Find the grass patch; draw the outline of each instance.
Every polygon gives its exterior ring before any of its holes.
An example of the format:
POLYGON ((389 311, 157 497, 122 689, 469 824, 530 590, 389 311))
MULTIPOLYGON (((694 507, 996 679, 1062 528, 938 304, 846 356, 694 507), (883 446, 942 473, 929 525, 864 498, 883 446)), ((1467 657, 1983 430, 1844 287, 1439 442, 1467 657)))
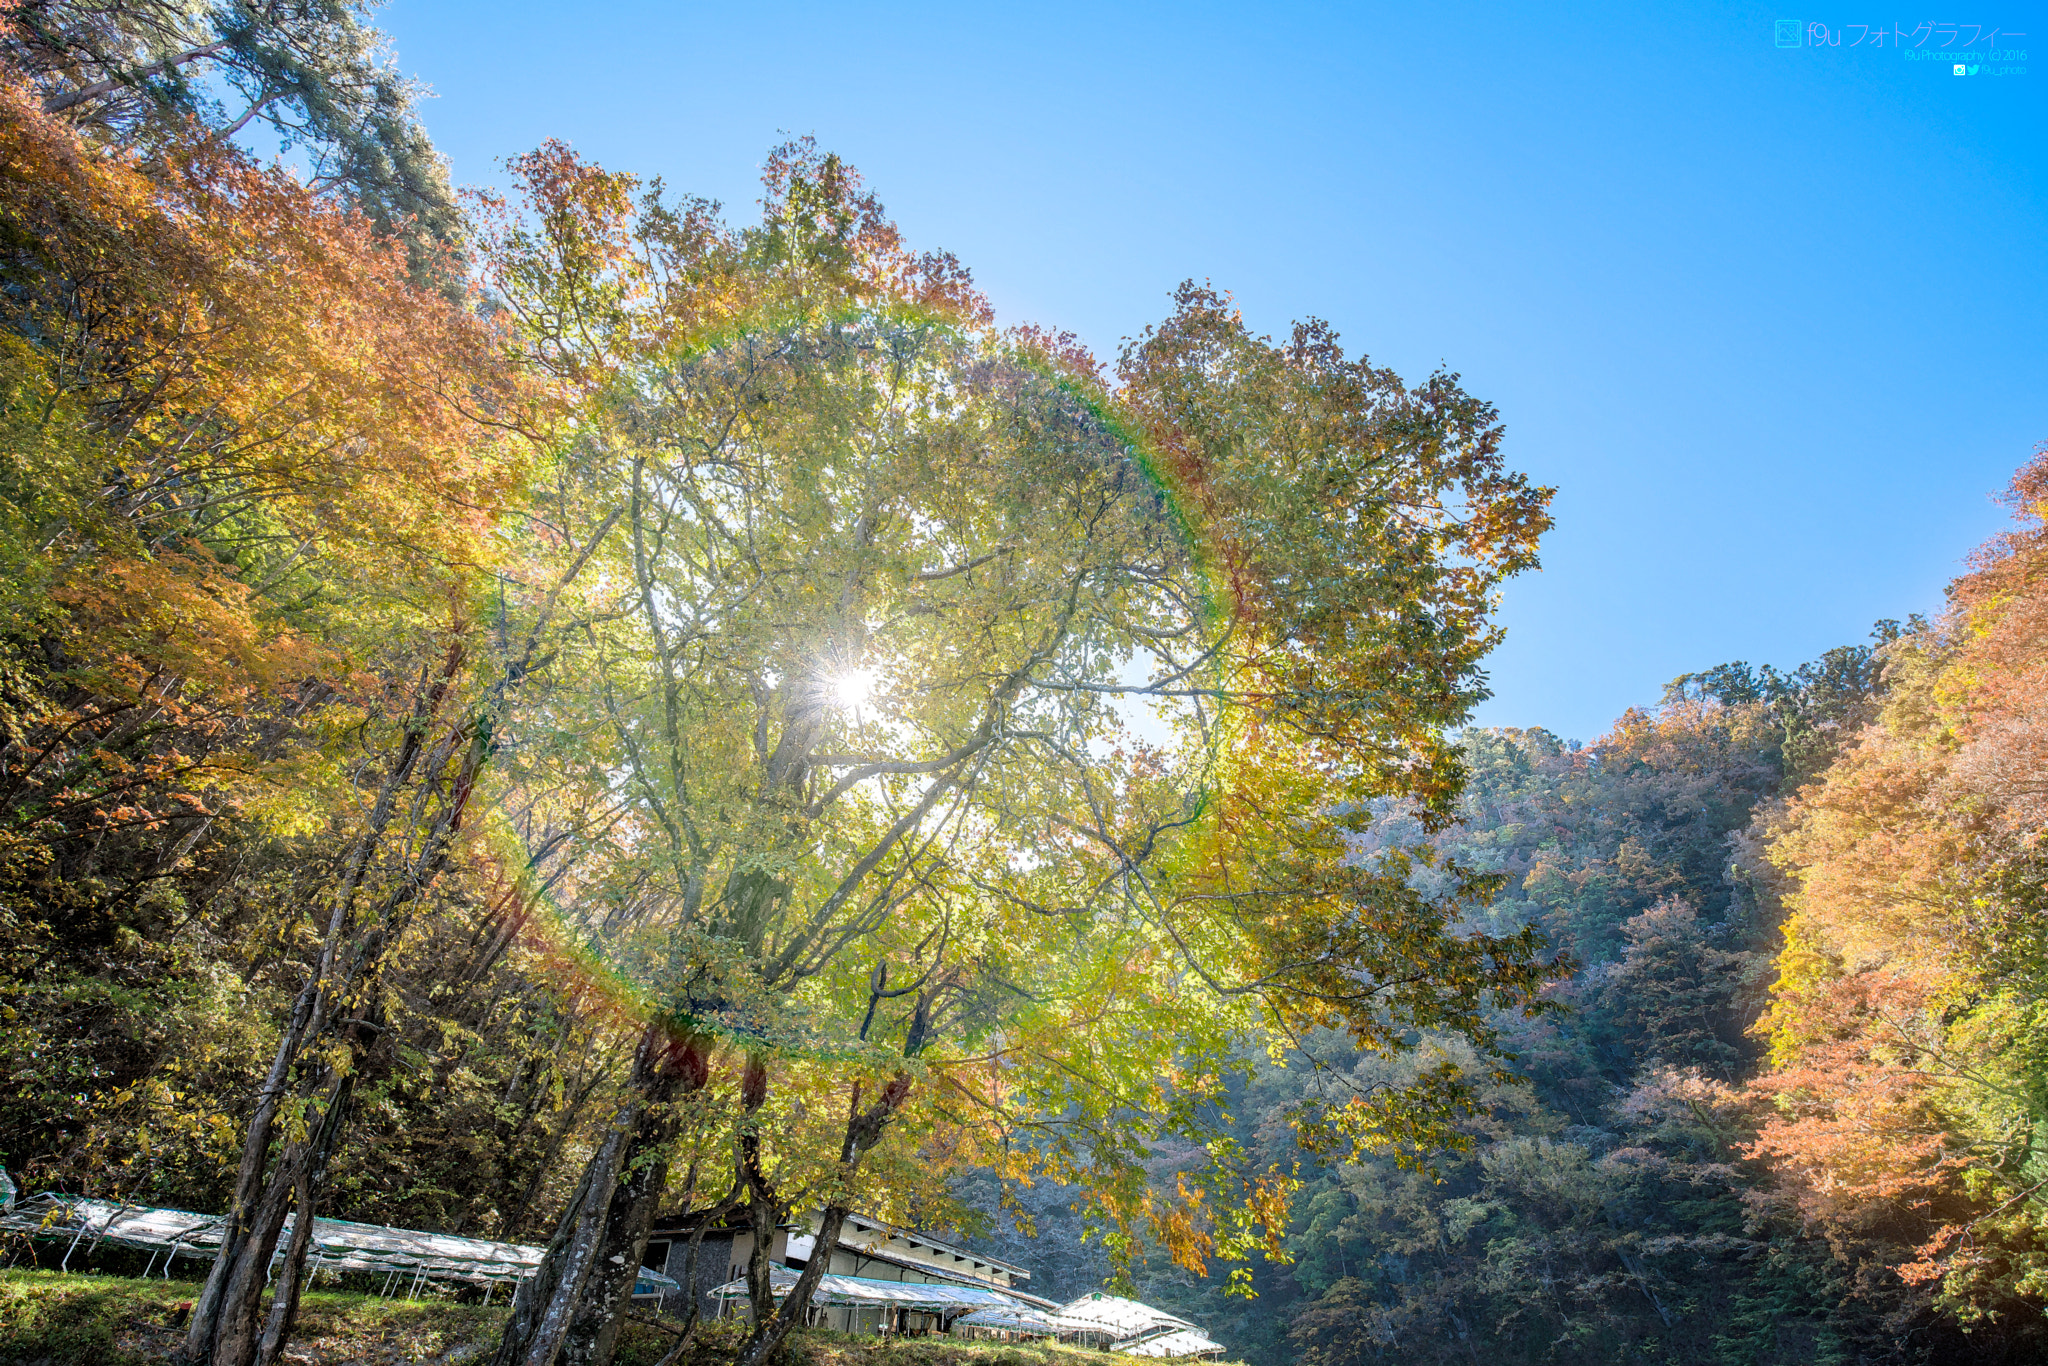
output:
MULTIPOLYGON (((201 1288, 198 1283, 31 1270, 0 1271, 0 1366, 163 1366, 181 1338, 185 1314, 201 1288)), ((507 1309, 431 1300, 408 1301, 351 1293, 313 1290, 303 1297, 296 1333, 284 1359, 296 1366, 464 1366, 488 1355, 507 1309)), ((1131 1366, 1132 1358, 1062 1346, 965 1341, 943 1337, 891 1339, 816 1331, 794 1334, 783 1350, 780 1366, 1131 1366)), ((675 1343, 673 1332, 630 1320, 621 1335, 614 1366, 655 1366, 675 1343)), ((731 1366, 744 1335, 739 1325, 704 1324, 684 1366, 731 1366)))
MULTIPOLYGON (((162 1366, 182 1337, 185 1317, 200 1288, 199 1283, 29 1270, 0 1271, 0 1366, 162 1366)), ((383 1300, 371 1295, 317 1291, 303 1295, 298 1325, 285 1359, 299 1366, 393 1366, 399 1363, 433 1363, 455 1366, 483 1355, 494 1340, 505 1309, 432 1301, 383 1300)))
MULTIPOLYGON (((940 1336, 894 1339, 816 1331, 793 1336, 784 1355, 789 1366, 1113 1366, 1132 1366, 1135 1358, 1055 1344, 977 1341, 940 1336)), ((699 1366, 712 1366, 730 1360, 735 1353, 728 1349, 723 1356, 708 1358, 699 1366)))

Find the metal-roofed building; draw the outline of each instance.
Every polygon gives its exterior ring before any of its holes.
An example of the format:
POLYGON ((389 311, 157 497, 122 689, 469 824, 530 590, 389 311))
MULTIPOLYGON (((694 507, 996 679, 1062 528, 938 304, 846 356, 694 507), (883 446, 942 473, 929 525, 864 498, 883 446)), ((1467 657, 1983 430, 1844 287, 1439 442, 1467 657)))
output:
MULTIPOLYGON (((851 1218, 815 1292, 809 1324, 854 1333, 948 1333, 1005 1338, 1052 1338, 1145 1357, 1214 1357, 1224 1350, 1190 1322, 1138 1302, 1097 1293, 1061 1306, 1020 1289, 1030 1274, 1024 1268, 930 1235, 858 1215, 851 1218)), ((543 1248, 319 1217, 314 1223, 308 1275, 369 1272, 379 1276, 380 1293, 413 1295, 432 1282, 466 1282, 482 1286, 487 1297, 500 1285, 511 1288, 535 1273, 543 1248)), ((220 1247, 222 1217, 51 1193, 0 1205, 0 1231, 66 1247, 62 1265, 107 1245, 150 1252, 146 1274, 169 1275, 174 1259, 211 1260, 220 1247)), ((741 1311, 749 1293, 744 1276, 752 1249, 752 1230, 731 1224, 704 1229, 694 1287, 680 1284, 692 1228, 672 1220, 651 1241, 635 1292, 639 1300, 658 1299, 666 1312, 681 1312, 694 1293, 702 1312, 713 1317, 741 1311)), ((821 1216, 815 1213, 778 1229, 771 1250, 770 1288, 778 1298, 788 1293, 814 1255, 821 1216)))
POLYGON ((1208 1338, 1194 1323, 1141 1302, 1095 1291, 1060 1307, 1058 1314, 1066 1322, 1086 1325, 1074 1337, 1084 1345, 1131 1355, 1155 1357, 1219 1357, 1224 1347, 1208 1338))
MULTIPOLYGON (((1063 1306, 1023 1290, 1031 1275, 1025 1268, 931 1235, 855 1214, 845 1219, 840 1242, 817 1287, 808 1320, 811 1325, 851 1333, 951 1333, 1002 1338, 1055 1338, 1139 1357, 1218 1357, 1224 1349, 1189 1321, 1140 1302, 1097 1292, 1063 1306)), ((691 1293, 707 1318, 745 1312, 750 1295, 745 1276, 755 1241, 750 1227, 733 1221, 703 1228, 694 1278, 686 1277, 688 1243, 697 1226, 683 1220, 658 1221, 646 1261, 676 1281, 695 1281, 661 1303, 664 1312, 682 1312, 691 1293)), ((771 1292, 779 1299, 788 1293, 815 1253, 823 1212, 813 1211, 778 1228, 769 1250, 771 1292)))
MULTIPOLYGON (((1026 1269, 925 1233, 904 1229, 866 1216, 848 1215, 826 1274, 836 1281, 952 1286, 1001 1292, 1000 1301, 1050 1308, 1052 1304, 1020 1290, 1031 1274, 1026 1269)), ((731 1221, 705 1229, 698 1251, 694 1284, 661 1301, 664 1312, 680 1312, 683 1294, 696 1293, 700 1314, 717 1315, 734 1297, 730 1288, 738 1284, 737 1298, 745 1299, 744 1281, 755 1238, 749 1226, 731 1221)), ((929 1331, 942 1328, 948 1316, 941 1311, 913 1306, 899 1299, 861 1300, 856 1290, 848 1289, 820 1325, 845 1331, 929 1331)), ((769 1252, 771 1266, 795 1273, 810 1265, 823 1212, 812 1211, 778 1229, 769 1252)), ((689 1241, 696 1227, 683 1219, 657 1222, 644 1263, 681 1283, 686 1277, 689 1241)))
MULTIPOLYGON (((321 1217, 314 1218, 307 1264, 308 1284, 320 1276, 362 1271, 382 1276, 382 1292, 411 1295, 433 1282, 484 1285, 487 1297, 498 1284, 513 1287, 535 1273, 545 1251, 539 1247, 321 1217)), ((210 1263, 219 1251, 225 1220, 220 1216, 46 1192, 0 1208, 0 1232, 19 1234, 43 1243, 65 1245, 62 1269, 81 1251, 88 1258, 102 1245, 149 1252, 145 1276, 159 1272, 168 1279, 175 1258, 210 1263)), ((642 1268, 635 1290, 644 1297, 673 1293, 681 1288, 657 1269, 642 1268)), ((272 1263, 282 1256, 297 1216, 287 1214, 272 1263)))
POLYGON ((1224 1347, 1196 1329, 1177 1329, 1144 1338, 1128 1345, 1115 1347, 1114 1351, 1138 1357, 1216 1359, 1221 1357, 1224 1347))

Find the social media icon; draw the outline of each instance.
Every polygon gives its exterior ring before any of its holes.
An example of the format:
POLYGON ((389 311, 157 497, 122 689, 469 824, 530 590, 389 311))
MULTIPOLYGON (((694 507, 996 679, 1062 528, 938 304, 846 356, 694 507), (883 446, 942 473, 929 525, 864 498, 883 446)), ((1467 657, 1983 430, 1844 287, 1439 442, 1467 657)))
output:
POLYGON ((1957 76, 1963 76, 1968 74, 1968 68, 1963 64, 1955 64, 1953 67, 1953 74, 1957 76))

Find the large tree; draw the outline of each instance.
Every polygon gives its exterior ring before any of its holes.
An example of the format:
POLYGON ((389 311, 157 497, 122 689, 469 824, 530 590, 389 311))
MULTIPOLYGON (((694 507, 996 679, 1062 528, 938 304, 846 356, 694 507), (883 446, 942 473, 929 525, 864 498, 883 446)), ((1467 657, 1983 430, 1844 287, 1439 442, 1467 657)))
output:
MULTIPOLYGON (((529 204, 491 234, 493 275, 539 363, 583 393, 577 479, 621 520, 597 553, 616 606, 594 614, 573 672, 588 681, 583 717, 549 714, 593 737, 635 819, 617 854, 637 911, 600 949, 639 978, 650 1015, 633 1086, 499 1347, 504 1364, 605 1359, 689 1098, 726 1066, 740 1073, 737 1179, 763 1229, 795 1198, 772 1178, 758 1118, 789 1058, 841 1046, 867 1059, 829 1166, 821 1271, 867 1154, 916 1095, 940 1089, 1006 1123, 1028 1122, 1095 1090, 1142 1132, 1173 1114, 1170 1078, 1199 1093, 1234 1043, 1261 1029, 1341 1024, 1370 1046, 1395 1049, 1423 1023, 1488 1037, 1488 1008, 1528 1002, 1541 976, 1532 939, 1458 933, 1460 905, 1486 888, 1466 878, 1439 900, 1416 895, 1399 867, 1349 862, 1346 835, 1376 800, 1401 796, 1443 821, 1459 775, 1444 733, 1477 699, 1495 586, 1532 562, 1547 495, 1502 468, 1493 413, 1441 374, 1416 389, 1345 354, 1319 324, 1278 345, 1252 336, 1220 297, 1187 288, 1171 321, 1128 352, 1117 386, 1063 341, 998 333, 950 258, 913 256, 848 169, 798 144, 771 159, 763 223, 729 233, 700 205, 669 206, 553 147, 520 164, 529 204)), ((763 1358, 801 1313, 812 1275, 772 1314, 760 1266, 752 1358, 763 1358)), ((1419 1114, 1387 1098, 1351 1116, 1361 1127, 1414 1136, 1419 1114)), ((1420 1087, 1439 1112, 1456 1102, 1442 1073, 1420 1087)), ((1190 1258, 1215 1236, 1181 1216, 1190 1258)))

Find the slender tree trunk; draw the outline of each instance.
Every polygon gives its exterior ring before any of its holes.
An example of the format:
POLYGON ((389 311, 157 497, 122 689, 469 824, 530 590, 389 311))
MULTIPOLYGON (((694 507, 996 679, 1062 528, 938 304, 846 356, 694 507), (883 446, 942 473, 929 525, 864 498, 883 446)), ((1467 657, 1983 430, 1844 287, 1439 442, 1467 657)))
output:
MULTIPOLYGON (((307 1140, 285 1143, 274 1164, 265 1161, 276 1124, 276 1105, 258 1117, 245 1137, 244 1175, 253 1173, 258 1190, 252 1202, 238 1189, 236 1212, 255 1207, 244 1228, 232 1214, 229 1232, 211 1270, 188 1335, 173 1361, 183 1366, 267 1366, 282 1352, 294 1313, 313 1221, 324 1189, 328 1162, 340 1138, 349 1094, 373 1043, 369 1012, 352 1018, 331 1034, 348 1055, 337 1065, 315 1061, 293 1091, 305 1107, 318 1110, 304 1117, 315 1128, 307 1140), (259 1336, 257 1325, 283 1219, 296 1206, 295 1234, 285 1251, 268 1333, 259 1336), (314 1101, 324 1091, 325 1103, 314 1101)), ((336 986, 338 994, 373 994, 385 948, 394 936, 390 922, 412 890, 408 888, 388 899, 377 924, 358 939, 336 986)), ((285 1069, 325 1032, 318 1027, 329 1000, 323 991, 315 997, 314 1020, 299 1039, 282 1044, 272 1072, 285 1069)), ((428 880, 439 870, 440 859, 429 863, 428 880)))
POLYGON ((791 1332, 805 1317, 817 1287, 825 1274, 837 1249, 845 1218, 850 1212, 844 1204, 834 1203, 825 1208, 809 1260, 788 1295, 777 1305, 770 1299, 774 1311, 764 1323, 757 1318, 754 1330, 738 1366, 761 1366, 772 1358, 791 1332))
POLYGON ((297 1166, 296 1205, 291 1243, 280 1267, 273 1292, 269 1321, 257 1349, 257 1366, 275 1366, 292 1331, 305 1279, 306 1254, 312 1239, 320 1195, 354 1087, 356 1073, 352 1071, 339 1078, 330 1094, 320 1127, 311 1149, 297 1166))
MULTIPOLYGON (((495 749, 495 738, 532 668, 559 601, 624 512, 622 506, 601 522, 546 597, 534 623, 469 715, 447 726, 430 751, 426 742, 468 664, 466 623, 459 605, 451 623, 450 643, 437 670, 423 670, 397 753, 362 832, 350 850, 329 916, 321 953, 296 1006, 245 1139, 242 1167, 223 1242, 172 1366, 260 1366, 276 1361, 288 1338, 311 1235, 295 1236, 287 1251, 280 1290, 285 1292, 262 1339, 255 1326, 286 1207, 297 1200, 299 1224, 309 1231, 324 1185, 327 1159, 340 1139, 343 1106, 330 1103, 314 1140, 287 1146, 266 1178, 279 1100, 309 1046, 325 1036, 329 1010, 349 1010, 353 1001, 372 1001, 384 954, 400 933, 400 916, 409 915, 451 862, 468 804, 495 749), (358 921, 358 901, 399 811, 398 795, 417 778, 421 784, 408 816, 418 836, 418 852, 396 876, 374 913, 358 921), (439 792, 438 809, 429 807, 430 792, 439 792)), ((302 1099, 333 1083, 342 1100, 367 1051, 366 1029, 374 1005, 367 1005, 338 1032, 350 1054, 338 1078, 324 1064, 298 1089, 302 1099)))
MULTIPOLYGON (((453 781, 449 801, 428 831, 420 855, 344 953, 337 952, 345 917, 339 912, 310 988, 312 1003, 307 1027, 289 1032, 274 1061, 273 1076, 290 1069, 322 1037, 335 1038, 348 1055, 338 1066, 316 1061, 295 1089, 303 1104, 325 1090, 329 1100, 319 1109, 314 1136, 303 1142, 287 1143, 265 1176, 267 1151, 276 1113, 260 1114, 245 1137, 243 1172, 262 1182, 247 1233, 232 1244, 224 1240, 204 1292, 207 1317, 197 1314, 176 1361, 189 1366, 266 1366, 284 1349, 310 1236, 295 1236, 286 1249, 279 1286, 284 1295, 272 1317, 267 1348, 256 1327, 284 1214, 296 1202, 299 1228, 309 1229, 324 1189, 327 1161, 339 1140, 347 1095, 373 1044, 373 1005, 330 1032, 322 1028, 331 1005, 374 995, 386 951, 402 931, 400 920, 451 861, 452 843, 482 758, 474 742, 453 781)), ((463 738, 458 731, 443 745, 443 758, 463 738)), ((359 883, 366 860, 359 859, 352 878, 359 883)))
MULTIPOLYGON (((276 1175, 288 1178, 268 1181, 250 1221, 248 1232, 238 1243, 231 1260, 225 1243, 213 1271, 224 1276, 215 1298, 215 1311, 208 1336, 201 1345, 201 1354, 188 1357, 193 1363, 210 1361, 220 1366, 245 1366, 253 1361, 257 1338, 257 1316, 273 1251, 297 1184, 288 1177, 292 1153, 289 1147, 276 1175)), ((214 1289, 211 1275, 207 1289, 214 1289)))
POLYGON ((767 1099, 768 1077, 765 1055, 751 1050, 744 1061, 741 1088, 742 1105, 746 1115, 736 1146, 736 1185, 745 1191, 751 1246, 744 1276, 747 1283, 750 1320, 757 1333, 774 1309, 770 1268, 772 1245, 777 1225, 787 1210, 769 1182, 761 1158, 761 1138, 753 1119, 767 1099))
POLYGON ((698 1286, 701 1247, 714 1222, 728 1217, 739 1202, 743 1187, 736 1183, 732 1192, 723 1200, 705 1210, 687 1241, 682 1280, 688 1308, 684 1321, 684 1334, 677 1346, 669 1355, 679 1361, 683 1350, 693 1338, 701 1319, 698 1286))
POLYGON ((313 1228, 333 1154, 341 1136, 351 1095, 367 1048, 369 1017, 352 1019, 340 1034, 350 1057, 338 1068, 323 1065, 297 1088, 314 1131, 305 1140, 285 1143, 268 1175, 243 1238, 230 1258, 225 1246, 208 1280, 210 1290, 218 1276, 220 1285, 202 1354, 183 1359, 221 1366, 272 1366, 280 1359, 295 1320, 313 1228), (277 1246, 286 1214, 293 1216, 293 1234, 280 1256, 277 1246), (263 1292, 274 1277, 275 1289, 266 1319, 262 1306, 263 1292))
POLYGON ((803 1321, 816 1290, 836 1253, 860 1160, 879 1140, 910 1094, 914 1080, 906 1070, 893 1076, 867 1110, 860 1107, 861 1089, 854 1087, 841 1154, 837 1196, 826 1206, 808 1263, 789 1293, 779 1304, 765 1291, 768 1275, 762 1232, 764 1217, 770 1236, 781 1215, 763 1182, 755 1186, 755 1248, 748 1283, 754 1299, 754 1330, 736 1366, 766 1366, 796 1326, 803 1321), (762 1289, 756 1289, 756 1266, 762 1289))
POLYGON ((219 1312, 231 1274, 239 1262, 245 1245, 256 1232, 255 1212, 262 1188, 276 1114, 318 996, 315 982, 309 982, 295 1003, 293 1015, 280 1042, 245 1135, 243 1158, 230 1208, 225 1218, 220 1247, 191 1315, 186 1338, 173 1358, 174 1362, 204 1363, 210 1353, 219 1312))
POLYGON ((535 1276, 522 1285, 490 1366, 606 1366, 616 1342, 667 1173, 663 1151, 673 1135, 674 1122, 665 1110, 672 1099, 697 1092, 708 1082, 711 1040, 701 1035, 673 1036, 657 1022, 644 1032, 630 1080, 628 1099, 622 1104, 535 1276))
MULTIPOLYGON (((364 828, 345 859, 340 886, 335 891, 319 957, 296 1001, 247 1129, 235 1193, 226 1218, 221 1245, 193 1311, 185 1339, 173 1357, 174 1366, 252 1366, 256 1344, 254 1323, 282 1220, 299 1182, 283 1157, 272 1171, 271 1152, 278 1113, 305 1047, 323 1032, 333 997, 334 975, 369 868, 397 811, 399 792, 410 782, 424 749, 424 736, 460 673, 466 653, 457 643, 448 649, 438 674, 416 691, 413 713, 364 828)), ((298 1089, 301 1100, 315 1093, 302 1084, 298 1089)), ((350 967, 362 965, 359 952, 350 967)))

